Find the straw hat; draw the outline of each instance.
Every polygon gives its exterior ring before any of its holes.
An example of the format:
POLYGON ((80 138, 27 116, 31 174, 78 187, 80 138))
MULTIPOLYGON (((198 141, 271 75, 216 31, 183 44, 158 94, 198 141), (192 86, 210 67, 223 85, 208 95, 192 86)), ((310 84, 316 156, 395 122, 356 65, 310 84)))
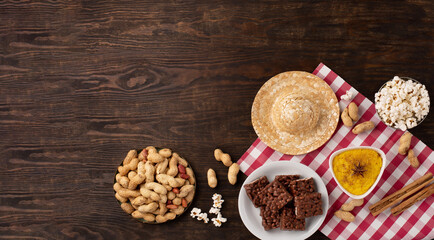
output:
POLYGON ((339 118, 339 106, 336 96, 328 84, 318 77, 308 72, 296 71, 291 71, 278 74, 273 77, 264 84, 256 95, 252 108, 252 123, 255 130, 260 139, 270 147, 285 154, 296 155, 304 154, 312 151, 323 145, 332 135, 336 129, 339 118))

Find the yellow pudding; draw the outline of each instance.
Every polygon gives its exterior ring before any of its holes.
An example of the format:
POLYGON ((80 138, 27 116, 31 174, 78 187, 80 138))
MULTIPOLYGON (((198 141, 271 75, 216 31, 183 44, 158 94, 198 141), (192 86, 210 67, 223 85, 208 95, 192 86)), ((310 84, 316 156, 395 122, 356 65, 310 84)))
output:
POLYGON ((336 178, 342 187, 350 193, 356 195, 361 195, 368 191, 370 187, 374 184, 380 172, 382 165, 382 159, 379 153, 374 150, 368 149, 351 149, 338 154, 333 160, 333 171, 336 178))

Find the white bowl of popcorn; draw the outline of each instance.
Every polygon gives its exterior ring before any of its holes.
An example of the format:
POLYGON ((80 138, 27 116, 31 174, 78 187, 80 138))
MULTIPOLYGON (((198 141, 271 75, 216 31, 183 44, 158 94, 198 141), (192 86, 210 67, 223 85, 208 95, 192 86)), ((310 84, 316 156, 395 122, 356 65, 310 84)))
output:
POLYGON ((395 76, 393 79, 385 83, 375 95, 375 107, 378 115, 383 122, 390 127, 404 131, 415 127, 421 123, 425 119, 428 114, 430 106, 430 100, 426 86, 414 79, 407 77, 401 77, 395 76))

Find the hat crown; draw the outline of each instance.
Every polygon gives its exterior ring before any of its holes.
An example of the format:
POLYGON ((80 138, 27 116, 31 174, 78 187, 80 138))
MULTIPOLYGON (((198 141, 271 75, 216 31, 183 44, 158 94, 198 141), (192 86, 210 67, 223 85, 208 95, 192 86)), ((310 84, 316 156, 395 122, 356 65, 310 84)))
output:
POLYGON ((302 95, 288 95, 286 96, 282 96, 277 98, 272 110, 272 118, 273 124, 280 130, 292 134, 311 130, 315 127, 318 121, 319 117, 319 111, 318 104, 315 104, 308 96, 302 95))

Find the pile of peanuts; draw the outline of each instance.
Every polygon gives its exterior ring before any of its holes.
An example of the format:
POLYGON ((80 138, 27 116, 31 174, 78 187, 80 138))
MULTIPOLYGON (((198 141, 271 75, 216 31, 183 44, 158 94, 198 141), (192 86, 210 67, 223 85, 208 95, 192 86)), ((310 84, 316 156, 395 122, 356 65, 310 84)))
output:
MULTIPOLYGON (((225 153, 220 149, 215 149, 214 154, 216 160, 221 162, 227 167, 229 167, 228 172, 228 180, 230 184, 235 185, 237 181, 237 176, 240 169, 240 167, 237 163, 233 163, 229 154, 225 153)), ((209 187, 214 188, 216 187, 218 183, 215 171, 211 168, 209 168, 207 174, 208 183, 209 187)))
MULTIPOLYGON (((358 110, 358 106, 353 102, 351 102, 343 111, 341 114, 341 118, 344 125, 348 127, 352 127, 354 125, 353 121, 357 122, 359 119, 358 110)), ((369 131, 375 128, 375 123, 371 121, 366 121, 362 123, 360 123, 353 128, 352 131, 355 134, 359 134, 364 132, 369 131)))
POLYGON ((355 216, 349 211, 351 211, 356 207, 362 206, 364 202, 364 200, 362 199, 353 199, 350 201, 342 205, 340 210, 337 211, 333 214, 338 218, 348 222, 352 222, 355 220, 355 216))
POLYGON ((149 146, 144 149, 138 154, 136 150, 130 150, 124 160, 121 166, 118 167, 118 172, 115 177, 116 181, 113 187, 116 193, 115 196, 120 203, 123 210, 137 219, 143 219, 148 222, 153 222, 162 223, 174 219, 185 211, 189 203, 193 200, 195 192, 195 179, 193 171, 186 160, 181 157, 176 153, 167 148, 158 150, 154 146, 149 146))

